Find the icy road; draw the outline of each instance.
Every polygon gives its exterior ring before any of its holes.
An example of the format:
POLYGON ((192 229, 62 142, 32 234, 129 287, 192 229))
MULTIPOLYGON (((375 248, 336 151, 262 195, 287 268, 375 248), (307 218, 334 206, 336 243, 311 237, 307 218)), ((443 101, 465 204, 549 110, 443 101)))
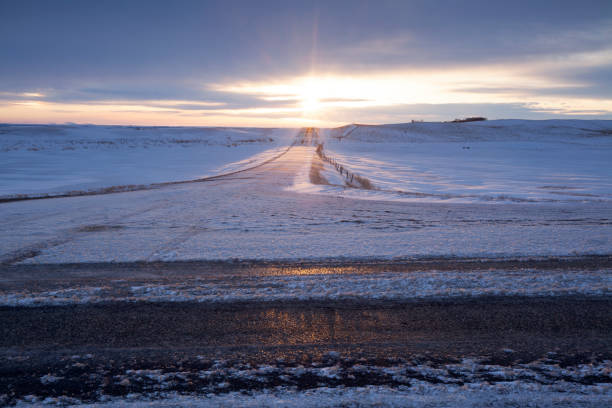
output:
MULTIPOLYGON (((386 259, 416 257, 499 257, 612 254, 612 207, 610 200, 539 202, 498 202, 447 203, 443 201, 407 202, 356 199, 337 194, 321 194, 319 187, 335 189, 334 183, 342 183, 350 170, 341 169, 342 175, 315 153, 320 134, 315 128, 302 132, 292 146, 276 159, 246 171, 196 182, 163 185, 132 192, 75 197, 0 203, 0 261, 4 264, 28 263, 115 262, 145 261, 255 259, 308 259, 367 258, 386 259), (304 184, 314 187, 310 194, 304 184)), ((367 193, 373 190, 350 188, 347 190, 367 193)))

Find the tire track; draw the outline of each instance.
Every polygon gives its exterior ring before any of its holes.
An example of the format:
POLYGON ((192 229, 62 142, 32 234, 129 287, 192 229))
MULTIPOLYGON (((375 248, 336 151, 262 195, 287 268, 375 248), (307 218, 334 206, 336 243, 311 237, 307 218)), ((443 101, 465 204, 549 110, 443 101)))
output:
MULTIPOLYGON (((36 257, 46 250, 68 243, 85 234, 93 233, 110 229, 124 228, 121 223, 135 216, 139 216, 148 212, 163 208, 168 207, 169 203, 164 203, 151 206, 145 210, 133 211, 118 216, 111 220, 107 220, 102 224, 91 223, 83 224, 65 230, 62 236, 41 241, 34 243, 22 248, 4 254, 0 254, 0 266, 6 266, 21 262, 36 257)), ((89 219, 87 216, 83 218, 89 219)))

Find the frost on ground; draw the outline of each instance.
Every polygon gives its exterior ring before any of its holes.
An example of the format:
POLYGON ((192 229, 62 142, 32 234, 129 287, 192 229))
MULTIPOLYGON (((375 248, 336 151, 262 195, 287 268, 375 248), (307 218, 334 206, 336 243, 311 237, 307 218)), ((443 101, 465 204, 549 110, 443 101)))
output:
POLYGON ((64 287, 53 290, 37 291, 31 289, 9 290, 0 291, 0 306, 31 306, 81 304, 122 301, 133 302, 205 302, 216 303, 245 301, 328 300, 348 299, 357 300, 399 300, 491 296, 557 296, 578 295, 609 296, 612 286, 612 270, 587 271, 573 270, 556 271, 534 270, 515 271, 470 271, 446 272, 432 271, 399 273, 395 272, 368 274, 339 274, 283 276, 246 276, 238 278, 216 279, 194 278, 184 279, 177 282, 135 282, 129 279, 108 282, 103 287, 64 287))
POLYGON ((339 406, 378 407, 470 407, 493 406, 522 407, 526 406, 549 407, 602 407, 612 402, 612 366, 610 361, 586 362, 571 366, 562 365, 550 352, 551 357, 520 364, 499 365, 476 358, 471 358, 443 363, 415 360, 389 366, 370 365, 366 362, 343 360, 331 352, 325 362, 305 366, 281 363, 268 365, 233 364, 227 361, 202 362, 201 370, 169 371, 156 369, 130 370, 114 374, 99 370, 89 376, 82 387, 89 390, 89 396, 82 400, 66 395, 58 395, 63 386, 68 387, 71 379, 57 378, 51 383, 43 376, 38 392, 18 399, 17 406, 30 406, 40 404, 98 407, 124 406, 129 407, 282 407, 335 407, 339 406))
POLYGON ((322 131, 326 156, 333 159, 336 169, 328 165, 322 175, 326 179, 337 178, 338 166, 342 168, 344 180, 321 184, 316 188, 297 182, 293 190, 338 195, 346 197, 379 200, 465 202, 548 202, 612 200, 612 169, 609 158, 612 153, 612 124, 608 121, 553 120, 547 121, 498 120, 494 121, 463 123, 414 123, 377 126, 355 125, 322 131), (359 186, 354 180, 358 176, 365 178, 374 188, 361 189, 349 188, 359 186))
POLYGON ((248 168, 276 155, 292 143, 298 130, 292 129, 239 128, 146 127, 126 126, 60 125, 0 125, 0 198, 51 195, 70 192, 96 190, 112 187, 191 180, 248 168))

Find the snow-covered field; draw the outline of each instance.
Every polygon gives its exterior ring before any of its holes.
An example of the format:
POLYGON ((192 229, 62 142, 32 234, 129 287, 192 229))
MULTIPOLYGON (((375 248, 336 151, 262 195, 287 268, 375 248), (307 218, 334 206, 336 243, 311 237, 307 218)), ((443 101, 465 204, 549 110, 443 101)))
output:
POLYGON ((332 166, 327 165, 323 175, 332 186, 322 184, 314 187, 302 184, 295 190, 338 195, 354 198, 411 201, 474 202, 547 202, 612 200, 612 123, 608 121, 553 120, 547 121, 497 120, 465 123, 414 123, 378 126, 353 125, 323 131, 324 153, 351 174, 356 174, 369 180, 374 187, 368 191, 342 188, 344 183, 332 166))
MULTIPOLYGON (((322 193, 345 197, 383 200, 461 202, 548 202, 612 200, 612 123, 607 121, 555 120, 544 121, 497 120, 465 123, 413 123, 379 126, 353 125, 319 131, 325 154, 349 173, 368 179, 372 189, 345 189, 345 177, 327 163, 322 174, 327 183, 317 185, 297 183, 293 191, 322 193)), ((116 186, 139 185, 199 179, 250 167, 277 155, 294 141, 297 129, 145 127, 68 125, 0 125, 0 197, 52 195, 77 191, 94 191, 116 186)))
MULTIPOLYGON (((293 131, 250 130, 246 133, 274 134, 274 142, 252 143, 229 147, 197 143, 155 147, 195 170, 191 176, 175 173, 173 177, 187 179, 208 174, 209 162, 196 160, 201 150, 219 173, 252 166, 296 141, 283 157, 235 177, 225 177, 206 183, 171 185, 156 189, 94 196, 6 203, 0 205, 0 263, 29 263, 107 262, 248 259, 386 259, 429 256, 502 257, 612 254, 612 159, 611 121, 492 121, 475 123, 425 123, 321 130, 312 140, 303 133, 296 138, 293 131), (316 144, 323 143, 322 156, 334 159, 342 173, 318 155, 316 144), (358 186, 358 177, 371 181, 371 189, 358 186), (355 177, 356 188, 346 186, 348 174, 355 177), (225 151, 229 156, 216 155, 217 150, 225 151), (312 177, 319 164, 319 177, 312 177)), ((47 152, 24 150, 0 152, 4 159, 14 153, 24 155, 20 167, 9 170, 4 160, 1 179, 11 179, 13 187, 29 176, 38 190, 48 192, 50 187, 38 180, 41 171, 28 167, 26 157, 47 152)), ((135 177, 148 176, 147 182, 161 182, 169 179, 148 170, 158 162, 134 158, 135 177)), ((131 148, 126 144, 111 145, 100 150, 130 155, 152 148, 131 148)), ((82 160, 80 166, 57 169, 68 177, 88 173, 82 160)), ((207 139, 220 141, 245 130, 224 129, 207 139)), ((158 139, 168 141, 184 128, 161 128, 158 139)), ((45 138, 36 130, 35 136, 23 136, 23 147, 45 138)), ((66 151, 85 160, 90 156, 86 149, 66 151)), ((147 130, 111 128, 115 131, 147 134, 147 130)), ((94 127, 93 132, 109 133, 107 127, 94 127)), ((4 135, 0 139, 11 140, 17 136, 4 135)), ((131 177, 131 172, 122 171, 120 176, 131 177)), ((107 140, 99 134, 91 140, 107 140)))
POLYGON ((238 128, 202 128, 64 125, 0 125, 0 197, 55 195, 68 192, 98 190, 115 186, 136 185, 190 180, 222 174, 254 166, 280 153, 294 141, 297 129, 238 128))

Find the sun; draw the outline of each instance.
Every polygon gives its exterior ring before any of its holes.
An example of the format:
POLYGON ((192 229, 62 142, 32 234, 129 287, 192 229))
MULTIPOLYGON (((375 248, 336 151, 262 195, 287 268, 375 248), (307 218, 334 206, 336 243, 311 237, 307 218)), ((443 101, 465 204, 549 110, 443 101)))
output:
POLYGON ((301 106, 304 113, 311 113, 320 110, 322 106, 320 99, 321 92, 320 85, 315 79, 309 78, 301 84, 299 94, 298 96, 301 103, 301 106))
POLYGON ((320 103, 317 97, 313 96, 307 96, 302 99, 302 108, 304 112, 312 112, 316 111, 320 109, 320 103))

